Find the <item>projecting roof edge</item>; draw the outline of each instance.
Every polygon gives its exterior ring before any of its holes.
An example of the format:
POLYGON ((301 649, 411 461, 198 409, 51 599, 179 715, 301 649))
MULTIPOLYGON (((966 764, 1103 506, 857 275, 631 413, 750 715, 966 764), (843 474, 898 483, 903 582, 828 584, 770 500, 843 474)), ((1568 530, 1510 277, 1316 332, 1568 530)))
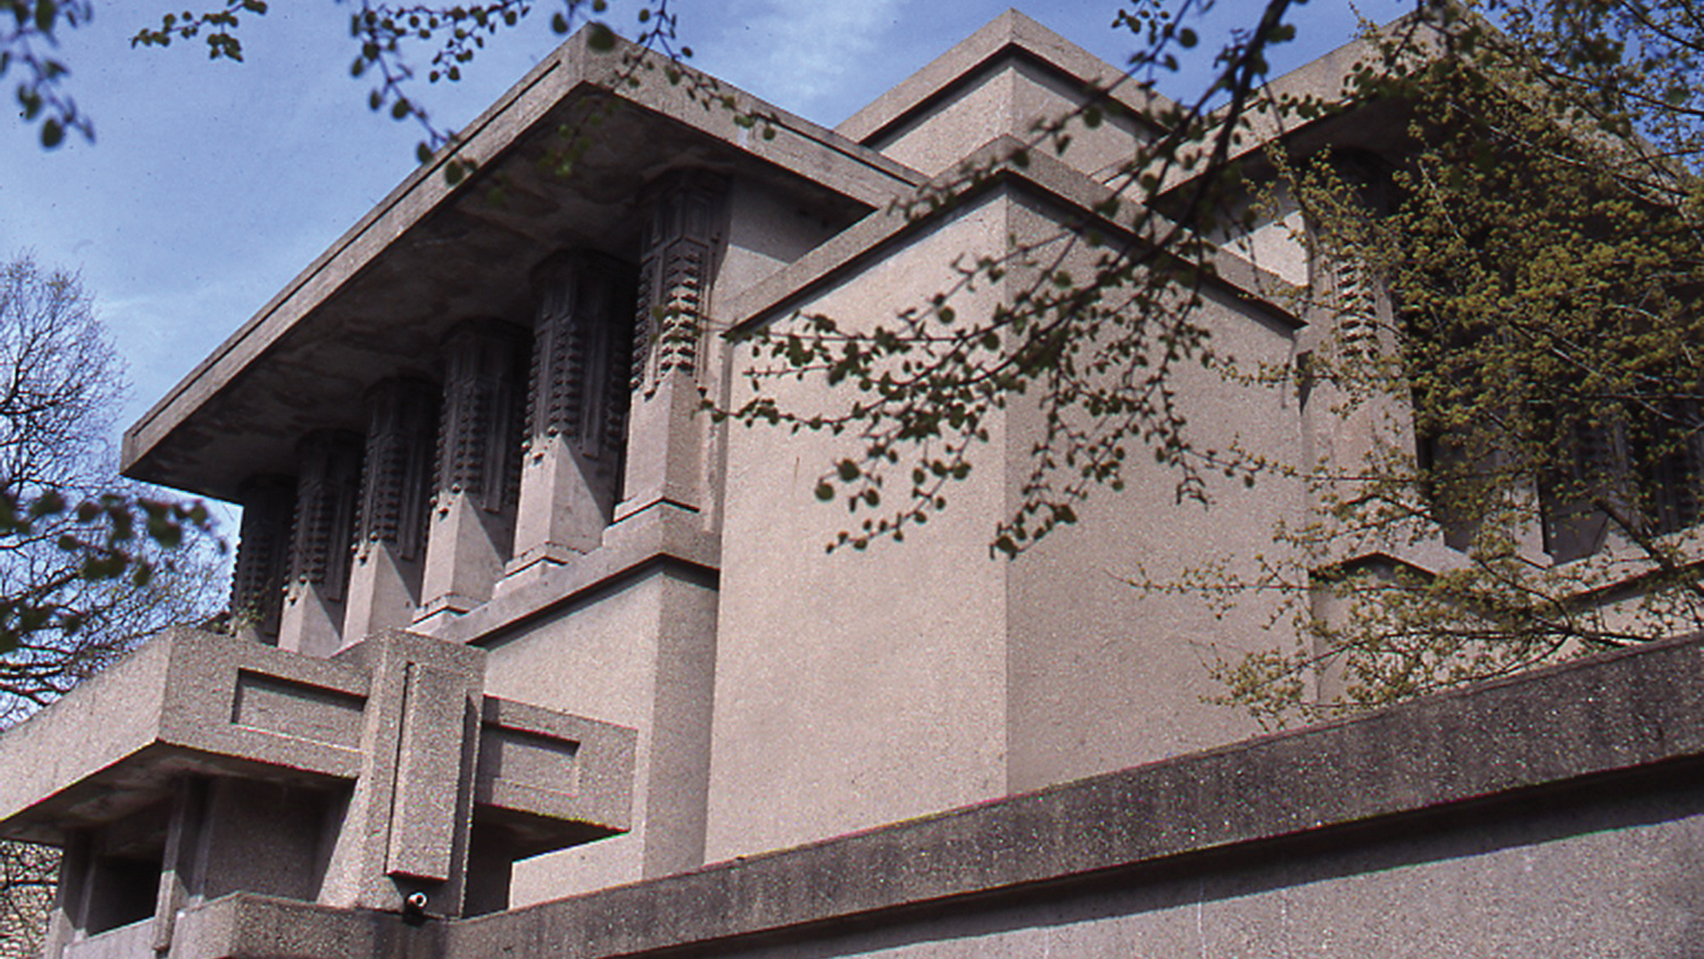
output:
MULTIPOLYGON (((986 169, 973 189, 919 216, 909 216, 896 204, 873 212, 863 220, 733 299, 724 312, 731 320, 730 335, 763 324, 834 283, 885 246, 934 223, 958 209, 974 193, 1000 183, 1013 184, 1045 196, 1084 217, 1083 226, 1106 230, 1110 236, 1130 236, 1132 214, 1109 217, 1101 213, 1117 195, 1110 189, 1064 163, 1031 148, 1016 138, 1003 134, 965 159, 955 171, 938 177, 922 189, 939 189, 970 169, 986 169), (1020 151, 1028 160, 1022 166, 1011 159, 1020 151)), ((1221 250, 1209 260, 1214 271, 1204 280, 1241 300, 1254 304, 1294 329, 1307 324, 1283 303, 1302 292, 1288 281, 1235 255, 1221 250)))
POLYGON ((1082 83, 1111 89, 1111 96, 1139 116, 1151 116, 1170 104, 1169 98, 1137 85, 1120 70, 1015 9, 1010 9, 891 89, 839 125, 835 131, 861 143, 869 143, 932 106, 993 59, 1010 52, 1020 52, 1082 83))
MULTIPOLYGON (((1349 82, 1358 66, 1384 57, 1380 43, 1400 38, 1403 52, 1418 59, 1436 56, 1441 47, 1441 35, 1417 14, 1410 14, 1377 28, 1373 35, 1363 35, 1303 65, 1264 83, 1258 90, 1259 100, 1269 105, 1311 98, 1326 108, 1305 118, 1293 114, 1252 104, 1242 114, 1249 126, 1234 142, 1225 159, 1234 161, 1257 154, 1274 142, 1293 136, 1367 102, 1350 88, 1349 82)), ((1157 161, 1150 171, 1163 174, 1159 194, 1171 193, 1202 176, 1210 167, 1202 163, 1186 169, 1182 163, 1157 161)), ((1210 117, 1221 125, 1204 140, 1203 151, 1211 148, 1228 109, 1221 105, 1210 117)))
POLYGON ((616 53, 597 53, 587 47, 588 31, 581 30, 540 63, 467 127, 461 140, 446 147, 415 170, 124 432, 120 469, 128 472, 211 396, 228 385, 326 299, 350 282, 398 237, 479 181, 476 176, 451 187, 444 177, 445 166, 454 160, 477 159, 488 168, 563 101, 584 90, 611 94, 686 125, 790 173, 871 206, 880 206, 925 180, 922 174, 828 129, 780 109, 716 79, 682 68, 688 76, 702 79, 717 96, 732 96, 742 110, 766 120, 776 134, 765 138, 762 121, 750 128, 738 125, 734 111, 694 99, 688 85, 663 80, 667 60, 623 42, 616 53), (624 56, 635 57, 642 80, 636 87, 616 81, 624 56))

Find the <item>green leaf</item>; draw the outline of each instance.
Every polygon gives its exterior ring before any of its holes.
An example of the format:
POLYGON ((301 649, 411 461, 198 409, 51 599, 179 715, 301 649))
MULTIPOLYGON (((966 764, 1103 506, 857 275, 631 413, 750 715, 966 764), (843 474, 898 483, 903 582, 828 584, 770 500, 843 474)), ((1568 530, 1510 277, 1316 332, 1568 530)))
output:
POLYGON ((596 52, 608 52, 614 50, 616 43, 616 36, 613 30, 601 22, 594 22, 589 25, 586 43, 588 48, 596 52))

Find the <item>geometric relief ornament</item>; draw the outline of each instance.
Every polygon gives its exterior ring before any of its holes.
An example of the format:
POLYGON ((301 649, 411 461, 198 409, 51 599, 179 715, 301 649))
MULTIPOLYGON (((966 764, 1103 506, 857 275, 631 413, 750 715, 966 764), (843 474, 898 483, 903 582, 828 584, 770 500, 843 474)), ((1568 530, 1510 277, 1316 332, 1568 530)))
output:
POLYGON ((368 424, 356 548, 366 550, 370 544, 382 542, 391 545, 400 561, 418 560, 423 555, 432 476, 432 464, 442 390, 431 383, 398 377, 381 382, 367 393, 368 424))
POLYGON ((636 316, 631 387, 650 395, 671 371, 695 375, 699 368, 705 320, 709 310, 708 293, 717 253, 725 233, 727 180, 703 170, 677 171, 656 185, 646 204, 636 316))
POLYGON ((326 600, 341 600, 347 585, 363 448, 359 435, 341 430, 317 430, 304 437, 297 450, 301 473, 298 479, 290 577, 293 588, 304 586, 320 587, 326 600))
POLYGON ((245 480, 239 488, 238 497, 243 511, 229 606, 239 625, 253 628, 261 637, 276 639, 285 583, 290 567, 291 531, 297 484, 295 478, 275 475, 257 475, 245 480))
POLYGON ((500 321, 467 321, 456 327, 445 341, 445 378, 437 448, 436 509, 446 509, 449 495, 463 494, 487 512, 497 513, 513 506, 518 496, 524 394, 519 385, 525 375, 525 332, 500 321))
POLYGON ((617 834, 630 829, 635 730, 483 694, 486 654, 479 648, 385 630, 329 659, 306 655, 225 635, 176 628, 158 635, 90 683, 0 737, 0 839, 46 843, 67 849, 48 953, 98 957, 175 955, 198 940, 196 906, 237 891, 337 906, 397 911, 415 895, 434 913, 453 916, 507 909, 509 872, 515 860, 617 834))
MULTIPOLYGON (((625 443, 630 390, 623 367, 632 347, 633 276, 630 267, 618 260, 586 249, 554 254, 533 271, 533 284, 539 305, 535 320, 526 445, 529 451, 542 455, 552 437, 565 439, 578 457, 592 466, 601 485, 614 482, 625 443)), ((613 499, 613 490, 606 490, 600 498, 613 499)))

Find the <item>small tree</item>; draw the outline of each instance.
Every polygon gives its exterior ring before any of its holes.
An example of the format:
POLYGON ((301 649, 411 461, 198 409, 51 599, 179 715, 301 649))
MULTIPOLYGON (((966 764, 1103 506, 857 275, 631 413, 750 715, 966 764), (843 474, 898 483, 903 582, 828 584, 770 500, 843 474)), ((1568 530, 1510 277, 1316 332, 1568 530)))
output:
MULTIPOLYGON (((0 727, 8 726, 59 696, 160 628, 201 618, 209 612, 216 567, 203 541, 184 542, 185 527, 206 531, 205 508, 152 498, 113 476, 109 439, 124 385, 118 360, 75 275, 42 269, 22 255, 0 266, 0 727)), ((50 893, 56 856, 35 847, 0 846, 0 955, 34 955, 44 899, 50 893)))
MULTIPOLYGON (((1229 576, 1230 561, 1131 580, 1139 587, 1229 603, 1279 592, 1295 646, 1221 665, 1228 700, 1269 719, 1320 706, 1378 704, 1565 656, 1704 628, 1697 534, 1704 479, 1704 324, 1693 304, 1704 279, 1697 100, 1704 17, 1687 1, 1486 3, 1481 10, 1508 28, 1502 33, 1461 5, 1434 4, 1377 42, 1353 72, 1342 104, 1267 96, 1260 87, 1265 48, 1291 35, 1278 2, 1224 54, 1217 88, 1192 106, 1159 108, 1142 119, 1162 132, 1111 179, 1125 185, 1095 223, 1069 225, 1056 236, 961 264, 962 282, 871 331, 819 315, 757 333, 756 397, 735 416, 855 435, 867 454, 831 465, 818 489, 866 518, 839 540, 856 548, 903 531, 946 503, 946 485, 970 471, 967 455, 1012 394, 1030 392, 1046 424, 1029 481, 993 544, 1011 554, 1075 517, 1074 504, 1098 485, 1120 486, 1134 463, 1158 461, 1177 472, 1179 495, 1210 505, 1204 476, 1217 470, 1253 483, 1277 474, 1306 481, 1314 513, 1272 532, 1276 547, 1254 576, 1229 576), (1217 230, 1234 234, 1261 189, 1301 201, 1313 276, 1293 306, 1332 335, 1293 366, 1250 371, 1217 351, 1196 316, 1217 230), (1371 445, 1365 454, 1306 463, 1277 461, 1257 450, 1201 448, 1188 427, 1189 400, 1172 389, 1178 368, 1196 363, 1293 388, 1337 418, 1358 417, 1371 445), (1285 128, 1378 99, 1401 101, 1415 117, 1401 157, 1292 156, 1285 128), (813 374, 855 396, 841 413, 791 412, 769 397, 767 382, 813 374), (990 316, 958 316, 952 304, 959 289, 1027 276, 990 316), (1100 249, 1089 272, 1066 273, 1067 250, 1100 249), (1270 145, 1251 157, 1236 147, 1253 141, 1270 145)), ((1187 31, 1146 4, 1124 16, 1149 42, 1136 64, 1155 64, 1187 31)), ((1097 102, 1041 128, 1027 149, 1066 150, 1072 128, 1096 123, 1109 105, 1097 102)), ((990 172, 968 168, 924 197, 925 209, 952 202, 990 172)))
MULTIPOLYGON (((1704 630, 1701 523, 1704 512, 1704 321, 1695 304, 1704 280, 1704 244, 1698 229, 1700 154, 1690 105, 1697 88, 1677 89, 1673 69, 1695 71, 1699 24, 1658 31, 1650 19, 1621 21, 1635 36, 1624 39, 1584 7, 1554 3, 1545 32, 1517 17, 1512 37, 1468 20, 1458 24, 1448 55, 1378 91, 1412 106, 1411 154, 1381 170, 1356 169, 1325 154, 1282 167, 1309 217, 1315 258, 1359 275, 1379 304, 1322 289, 1312 305, 1337 333, 1290 376, 1326 394, 1334 416, 1369 419, 1380 442, 1361 461, 1300 464, 1318 509, 1306 523, 1276 531, 1301 562, 1268 564, 1265 586, 1287 592, 1297 645, 1223 666, 1230 700, 1267 716, 1320 706, 1377 704, 1571 655, 1704 630)), ((1685 4, 1609 4, 1627 16, 1685 4)))
POLYGON ((182 548, 185 526, 206 530, 209 524, 204 506, 152 498, 113 476, 108 438, 124 387, 120 365, 84 291, 73 275, 40 269, 29 257, 18 257, 0 267, 0 721, 8 722, 60 695, 152 631, 203 612, 207 570, 198 551, 182 548))

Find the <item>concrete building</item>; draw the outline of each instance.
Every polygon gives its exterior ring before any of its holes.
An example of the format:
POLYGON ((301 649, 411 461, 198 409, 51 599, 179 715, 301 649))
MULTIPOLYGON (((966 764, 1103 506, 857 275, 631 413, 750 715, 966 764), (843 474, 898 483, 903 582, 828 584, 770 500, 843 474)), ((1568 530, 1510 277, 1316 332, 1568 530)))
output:
MULTIPOLYGON (((1269 550, 1272 523, 1309 509, 1299 483, 1223 490, 1224 519, 1180 521, 1169 474, 1094 497, 1079 526, 1012 564, 988 560, 988 539, 1028 471, 1040 418, 1015 403, 996 423, 949 508, 900 547, 825 553, 843 517, 815 497, 819 472, 845 449, 845 438, 733 427, 700 414, 701 399, 735 402, 749 358, 719 334, 815 312, 870 322, 954 286, 954 260, 1109 223, 1105 172, 1156 132, 1122 116, 1083 132, 1064 155, 1007 159, 1035 121, 1063 114, 1118 72, 1018 13, 1006 14, 832 131, 720 86, 765 122, 703 105, 704 89, 571 39, 478 119, 459 148, 482 173, 451 187, 437 158, 407 179, 125 435, 129 475, 244 505, 233 600, 242 635, 167 634, 0 739, 0 836, 63 845, 66 853, 48 952, 51 959, 402 956, 786 955, 1287 954, 1688 955, 1703 946, 1698 722, 1704 650, 1684 641, 1266 740, 1240 713, 1204 706, 1203 643, 1226 656, 1271 645, 1258 603, 1220 620, 1193 603, 1135 592, 1108 571, 1119 556, 1174 569, 1209 547, 1235 557, 1269 550), (962 202, 914 217, 896 205, 969 159, 999 171, 962 202), (593 131, 567 178, 548 172, 562 125, 593 131)), ((1218 345, 1249 361, 1285 362, 1317 334, 1280 294, 1311 279, 1282 210, 1223 244, 1202 314, 1218 345)), ((1238 441, 1290 460, 1362 439, 1278 387, 1231 384, 1203 371, 1178 382, 1201 397, 1204 443, 1238 441)), ((1390 150, 1396 128, 1371 110, 1311 132, 1343 149, 1390 150)), ((1330 93, 1358 53, 1351 47, 1281 82, 1330 93)), ((1019 277, 954 293, 957 312, 989 311, 1018 291, 1019 277)))

